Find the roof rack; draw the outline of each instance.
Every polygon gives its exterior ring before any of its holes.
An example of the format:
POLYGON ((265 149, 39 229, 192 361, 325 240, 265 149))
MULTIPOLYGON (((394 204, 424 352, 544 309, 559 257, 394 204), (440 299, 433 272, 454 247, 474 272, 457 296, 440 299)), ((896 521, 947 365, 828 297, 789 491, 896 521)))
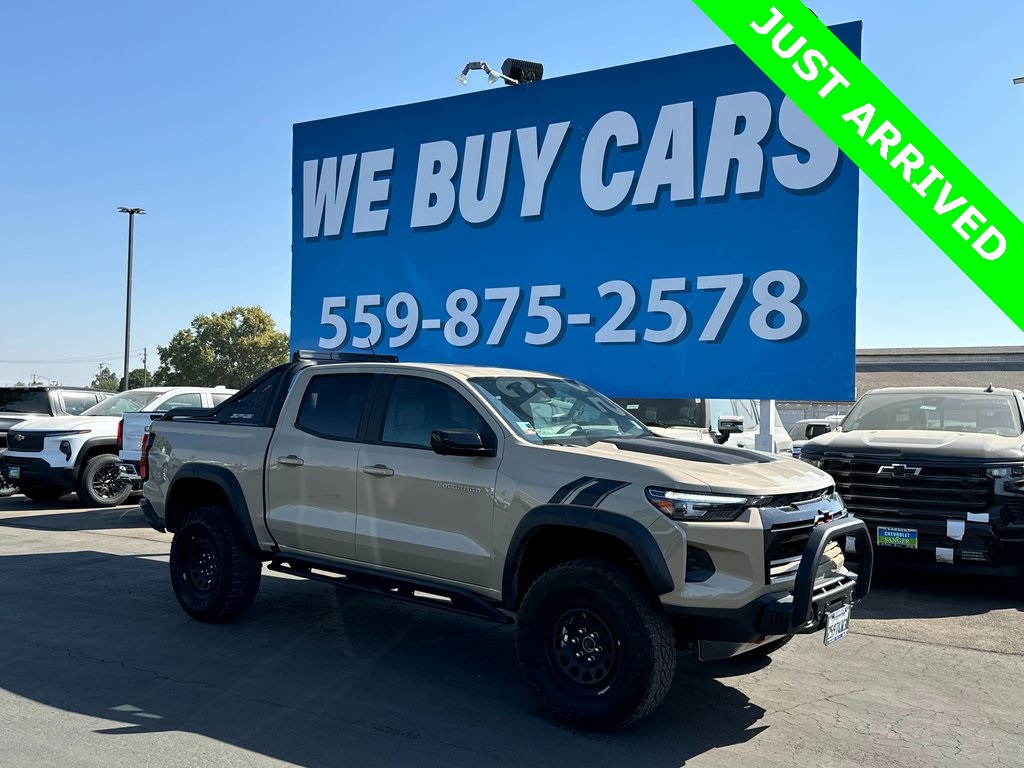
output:
POLYGON ((398 362, 399 358, 394 355, 383 355, 371 353, 333 352, 318 350, 297 350, 293 356, 293 361, 305 360, 327 362, 398 362))

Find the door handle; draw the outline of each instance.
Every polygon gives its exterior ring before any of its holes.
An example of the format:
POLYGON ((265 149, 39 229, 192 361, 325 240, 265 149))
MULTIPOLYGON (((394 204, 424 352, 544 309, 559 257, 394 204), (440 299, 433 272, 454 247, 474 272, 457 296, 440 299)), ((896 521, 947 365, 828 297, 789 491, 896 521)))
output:
POLYGON ((380 477, 389 477, 394 475, 394 470, 384 465, 377 464, 370 466, 362 466, 361 471, 367 474, 380 477))
POLYGON ((301 466, 305 463, 303 459, 294 455, 289 455, 287 456, 282 456, 277 458, 277 463, 286 466, 301 466))

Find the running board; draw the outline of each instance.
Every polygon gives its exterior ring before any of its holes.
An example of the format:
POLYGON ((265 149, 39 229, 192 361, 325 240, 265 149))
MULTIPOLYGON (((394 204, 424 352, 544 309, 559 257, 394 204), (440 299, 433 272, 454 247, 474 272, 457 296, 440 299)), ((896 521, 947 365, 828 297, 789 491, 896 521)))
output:
POLYGON ((357 590, 378 594, 459 614, 472 616, 503 624, 511 624, 513 619, 479 596, 466 590, 412 578, 399 577, 356 566, 323 563, 285 555, 277 555, 267 566, 270 570, 357 590))

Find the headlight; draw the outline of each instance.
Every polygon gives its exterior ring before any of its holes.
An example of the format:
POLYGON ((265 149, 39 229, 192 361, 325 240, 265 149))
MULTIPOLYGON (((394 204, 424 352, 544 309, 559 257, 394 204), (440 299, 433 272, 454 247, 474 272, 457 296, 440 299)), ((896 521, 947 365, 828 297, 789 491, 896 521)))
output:
POLYGON ((44 433, 44 437, 48 439, 48 438, 68 436, 74 435, 87 434, 91 432, 91 429, 82 429, 78 430, 69 430, 48 432, 44 433))
POLYGON ((655 488, 646 488, 646 495, 650 503, 672 519, 681 520, 725 521, 735 520, 748 508, 756 505, 757 499, 749 497, 678 491, 655 488))

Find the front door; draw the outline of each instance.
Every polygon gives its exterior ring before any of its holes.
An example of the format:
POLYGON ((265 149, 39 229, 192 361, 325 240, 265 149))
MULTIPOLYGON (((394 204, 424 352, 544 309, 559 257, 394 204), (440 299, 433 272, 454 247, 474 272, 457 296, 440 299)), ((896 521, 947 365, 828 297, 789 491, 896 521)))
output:
POLYGON ((495 431, 472 405, 448 383, 430 377, 401 376, 394 379, 376 435, 368 435, 359 458, 359 512, 356 535, 357 558, 367 563, 435 578, 477 585, 489 585, 494 491, 500 455, 493 457, 441 456, 430 449, 430 434, 433 429, 460 428, 479 432, 487 445, 496 445, 495 431))

